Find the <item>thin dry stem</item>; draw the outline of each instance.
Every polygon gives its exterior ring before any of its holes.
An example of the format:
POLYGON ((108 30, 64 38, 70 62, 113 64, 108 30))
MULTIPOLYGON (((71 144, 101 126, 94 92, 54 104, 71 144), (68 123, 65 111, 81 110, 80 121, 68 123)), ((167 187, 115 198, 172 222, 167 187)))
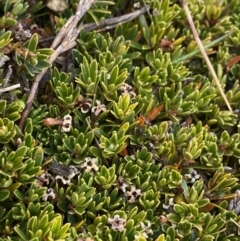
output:
POLYGON ((213 67, 207 55, 203 45, 201 41, 194 25, 192 17, 186 2, 185 0, 182 0, 184 10, 185 10, 187 17, 195 39, 197 43, 203 57, 211 74, 218 89, 229 110, 232 112, 232 109, 230 104, 222 88, 217 76, 213 67))
MULTIPOLYGON (((94 30, 98 29, 98 32, 103 31, 107 31, 107 30, 115 28, 119 23, 123 24, 132 20, 138 17, 147 11, 146 7, 144 7, 131 13, 116 17, 100 21, 97 23, 92 23, 84 24, 82 27, 86 33, 90 32, 94 30)), ((49 37, 39 40, 39 44, 40 43, 51 41, 56 37, 52 36, 50 37, 49 37)))
POLYGON ((148 10, 144 7, 131 13, 116 17, 107 19, 99 22, 97 24, 95 23, 85 24, 84 23, 83 28, 87 33, 96 29, 100 29, 100 31, 103 31, 108 30, 114 28, 119 24, 123 24, 132 20, 138 17, 144 13, 148 10))
POLYGON ((230 219, 239 229, 240 227, 240 226, 236 221, 231 218, 230 219))
POLYGON ((20 84, 16 84, 5 88, 1 88, 0 90, 0 94, 1 93, 13 90, 14 89, 20 88, 20 84))

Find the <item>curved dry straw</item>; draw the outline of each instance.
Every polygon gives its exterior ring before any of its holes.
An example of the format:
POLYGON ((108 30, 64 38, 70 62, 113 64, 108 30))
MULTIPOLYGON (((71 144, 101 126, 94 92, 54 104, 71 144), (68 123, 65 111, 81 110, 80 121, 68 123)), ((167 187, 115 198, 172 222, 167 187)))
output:
POLYGON ((207 55, 204 47, 199 37, 195 27, 193 21, 191 14, 187 5, 186 0, 182 0, 183 7, 187 16, 189 24, 191 28, 195 39, 197 43, 201 53, 204 59, 211 74, 218 89, 221 95, 229 110, 232 112, 232 109, 228 100, 224 92, 218 79, 214 69, 207 55))

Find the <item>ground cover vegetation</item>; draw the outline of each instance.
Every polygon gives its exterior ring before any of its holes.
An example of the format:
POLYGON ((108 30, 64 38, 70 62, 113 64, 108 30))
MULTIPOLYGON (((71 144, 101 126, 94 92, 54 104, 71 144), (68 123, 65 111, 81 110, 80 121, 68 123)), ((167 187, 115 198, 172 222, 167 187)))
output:
POLYGON ((190 0, 186 2, 200 38, 228 102, 224 100, 203 58, 189 24, 182 1, 170 0, 125 1, 95 0, 52 0, 46 1, 24 0, 1 0, 0 5, 0 211, 0 241, 35 241, 59 240, 76 241, 142 241, 146 240, 167 241, 236 241, 240 239, 240 184, 239 180, 240 136, 240 89, 239 85, 240 71, 240 0, 190 0))

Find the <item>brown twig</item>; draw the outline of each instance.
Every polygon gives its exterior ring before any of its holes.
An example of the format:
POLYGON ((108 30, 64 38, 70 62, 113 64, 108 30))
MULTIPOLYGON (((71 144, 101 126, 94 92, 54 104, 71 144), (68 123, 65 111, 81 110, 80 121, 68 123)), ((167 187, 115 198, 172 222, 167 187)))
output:
MULTIPOLYGON (((94 23, 84 24, 82 27, 86 33, 90 32, 97 29, 100 29, 100 31, 108 30, 114 28, 119 24, 123 24, 132 20, 138 17, 144 13, 148 10, 144 7, 131 13, 116 17, 107 19, 99 22, 98 23, 94 23)), ((54 36, 50 36, 50 37, 40 40, 39 39, 39 43, 50 41, 51 41, 55 38, 54 36)))
MULTIPOLYGON (((78 35, 82 28, 82 25, 78 26, 78 23, 80 19, 81 19, 94 3, 97 0, 80 0, 75 14, 74 16, 70 17, 66 23, 60 31, 52 44, 51 48, 56 50, 55 51, 50 57, 48 61, 52 64, 57 57, 62 53, 72 48, 76 45, 75 41, 78 35)), ((20 120, 19 125, 20 130, 22 130, 26 119, 29 113, 33 103, 33 101, 37 91, 39 83, 44 74, 46 73, 47 69, 44 69, 41 73, 37 75, 31 88, 30 93, 27 100, 26 106, 23 112, 20 120)))
POLYGON ((189 24, 191 28, 195 39, 197 43, 201 53, 204 59, 211 74, 218 89, 221 95, 229 110, 232 112, 232 109, 230 104, 222 88, 217 76, 213 67, 207 55, 203 45, 200 39, 194 24, 191 14, 187 5, 186 0, 182 0, 183 7, 187 16, 189 24))
POLYGON ((99 22, 97 23, 99 24, 93 23, 83 25, 83 29, 87 32, 93 31, 93 30, 97 29, 101 29, 101 31, 108 30, 114 28, 120 23, 122 24, 130 21, 138 17, 149 10, 144 7, 131 13, 116 17, 107 19, 99 22))

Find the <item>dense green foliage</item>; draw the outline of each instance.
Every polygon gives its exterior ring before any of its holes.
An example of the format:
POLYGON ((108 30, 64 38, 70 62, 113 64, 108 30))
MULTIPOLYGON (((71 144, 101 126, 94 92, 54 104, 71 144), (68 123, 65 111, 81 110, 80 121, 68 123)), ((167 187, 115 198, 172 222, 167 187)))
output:
POLYGON ((240 20, 240 0, 187 0, 198 32, 233 110, 228 110, 200 54, 183 9, 179 1, 169 0, 124 1, 97 0, 82 20, 83 24, 92 23, 134 12, 143 7, 149 6, 148 11, 136 19, 109 29, 105 27, 92 32, 81 30, 75 47, 62 55, 52 65, 47 61, 54 51, 50 48, 52 39, 63 26, 67 19, 75 13, 78 1, 58 2, 64 9, 56 11, 46 1, 22 0, 1 0, 0 5, 0 77, 2 88, 20 83, 22 88, 0 93, 0 240, 33 241, 57 240, 78 241, 84 240, 109 241, 155 240, 162 241, 239 241, 240 205, 239 159, 240 155, 240 88, 239 84, 240 20), (45 68, 51 69, 42 79, 32 107, 22 132, 18 126, 34 78, 45 68))

